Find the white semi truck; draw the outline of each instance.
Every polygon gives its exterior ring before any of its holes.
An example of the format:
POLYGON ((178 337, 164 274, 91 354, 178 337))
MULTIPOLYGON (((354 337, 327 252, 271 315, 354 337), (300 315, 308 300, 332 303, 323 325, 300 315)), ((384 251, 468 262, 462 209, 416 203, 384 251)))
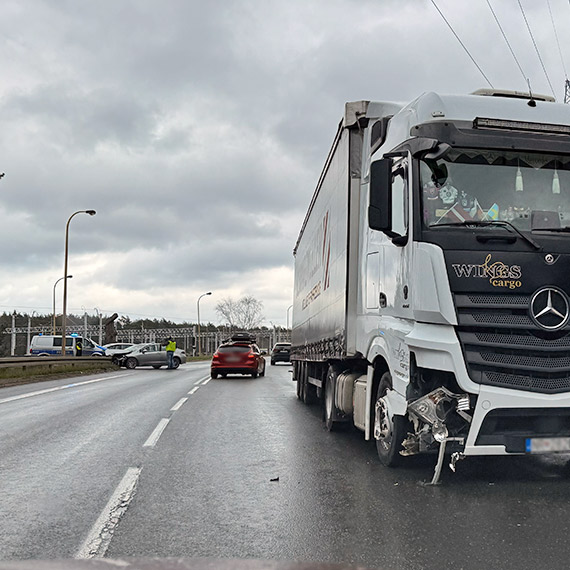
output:
POLYGON ((403 457, 420 453, 439 453, 433 483, 438 481, 445 456, 451 455, 451 466, 464 457, 570 451, 570 105, 557 104, 550 98, 512 92, 481 90, 469 96, 453 96, 425 93, 409 104, 361 101, 347 104, 296 243, 292 343, 293 378, 297 383, 297 396, 306 403, 321 401, 326 428, 331 430, 341 422, 352 422, 369 439, 375 439, 379 458, 386 466, 396 465, 403 457))

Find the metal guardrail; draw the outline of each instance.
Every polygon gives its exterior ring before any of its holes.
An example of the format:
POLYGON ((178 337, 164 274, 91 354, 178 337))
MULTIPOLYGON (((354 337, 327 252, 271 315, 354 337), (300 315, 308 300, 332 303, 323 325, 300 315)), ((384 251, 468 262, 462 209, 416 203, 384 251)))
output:
POLYGON ((30 368, 41 366, 54 369, 63 366, 73 366, 71 367, 85 366, 85 364, 93 364, 95 368, 101 367, 102 368, 111 364, 111 360, 104 357, 6 357, 0 359, 0 369, 4 369, 11 368, 23 370, 30 368))

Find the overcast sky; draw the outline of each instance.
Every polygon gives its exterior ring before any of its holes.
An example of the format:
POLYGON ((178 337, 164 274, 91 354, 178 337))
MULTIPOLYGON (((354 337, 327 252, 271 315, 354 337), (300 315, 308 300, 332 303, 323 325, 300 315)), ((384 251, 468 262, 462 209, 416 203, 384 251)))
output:
MULTIPOLYGON (((70 233, 68 306, 75 314, 98 307, 103 313, 195 321, 197 296, 209 290, 214 293, 200 302, 201 320, 221 324, 214 310, 221 298, 253 295, 264 303, 265 324, 285 325, 292 298, 294 243, 347 100, 409 101, 425 91, 464 94, 489 85, 457 41, 430 0, 96 0, 4 0, 0 22, 1 79, 0 86, 0 171, 7 174, 0 180, 1 254, 0 310, 51 313, 53 284, 62 276, 65 222, 77 210, 96 209, 96 216, 78 215, 72 220, 70 233)), ((487 0, 435 0, 494 88, 525 90, 527 84, 494 19, 487 0)), ((534 92, 552 94, 517 0, 489 0, 534 92)), ((520 0, 558 101, 562 101, 565 75, 547 0, 520 0)), ((570 1, 550 0, 565 66, 570 66, 570 1)), ((61 308, 61 282, 57 297, 58 312, 61 308)))

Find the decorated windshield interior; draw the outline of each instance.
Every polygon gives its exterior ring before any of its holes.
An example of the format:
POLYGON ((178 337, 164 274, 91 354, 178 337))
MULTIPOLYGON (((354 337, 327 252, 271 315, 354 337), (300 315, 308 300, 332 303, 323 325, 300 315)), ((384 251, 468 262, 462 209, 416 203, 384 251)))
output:
POLYGON ((421 160, 420 174, 423 202, 423 219, 426 226, 492 221, 507 221, 522 230, 559 230, 570 226, 570 156, 464 149, 452 149, 442 160, 421 160))

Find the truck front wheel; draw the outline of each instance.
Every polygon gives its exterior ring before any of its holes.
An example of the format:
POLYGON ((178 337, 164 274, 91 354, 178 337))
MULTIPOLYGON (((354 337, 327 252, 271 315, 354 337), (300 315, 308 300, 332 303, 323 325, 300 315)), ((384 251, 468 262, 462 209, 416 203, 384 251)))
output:
POLYGON ((392 389, 392 380, 389 372, 385 372, 382 376, 379 384, 377 390, 375 409, 375 428, 378 421, 381 435, 376 441, 376 445, 379 458, 382 464, 389 467, 394 467, 401 463, 402 456, 399 454, 402 449, 402 445, 407 433, 407 420, 402 416, 394 415, 390 415, 386 398, 387 392, 392 389))

